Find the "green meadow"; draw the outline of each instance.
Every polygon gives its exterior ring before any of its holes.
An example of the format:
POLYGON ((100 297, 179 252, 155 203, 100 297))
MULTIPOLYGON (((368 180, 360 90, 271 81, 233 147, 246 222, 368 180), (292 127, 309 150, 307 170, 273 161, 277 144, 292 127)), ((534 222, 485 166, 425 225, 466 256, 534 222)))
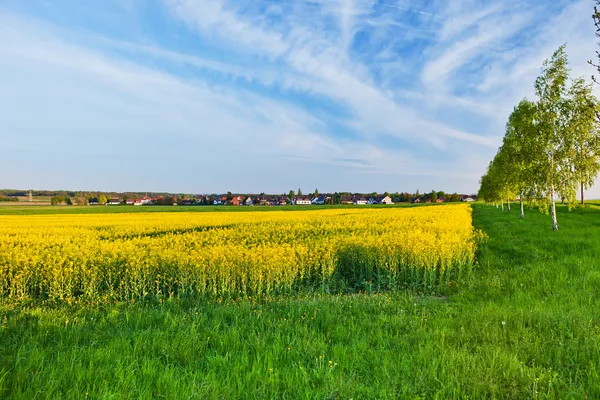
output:
MULTIPOLYGON (((517 398, 600 398, 600 203, 569 211, 561 205, 558 209, 559 232, 552 232, 550 217, 526 208, 525 220, 520 220, 517 204, 510 213, 482 204, 473 204, 473 226, 486 232, 489 238, 478 250, 478 265, 469 279, 441 294, 416 291, 341 293, 303 292, 272 297, 227 299, 184 299, 113 304, 15 303, 0 300, 0 399, 191 399, 274 399, 517 398)), ((16 212, 29 213, 58 211, 50 207, 16 212)), ((120 212, 124 207, 98 209, 120 212)), ((176 212, 185 207, 165 207, 176 212)))
POLYGON ((37 205, 33 206, 19 205, 2 206, 0 202, 0 215, 37 215, 60 214, 90 214, 123 213, 174 212, 253 212, 286 211, 313 210, 339 208, 382 208, 405 207, 414 207, 431 206, 436 204, 428 204, 424 205, 407 203, 399 203, 391 205, 321 205, 251 206, 206 206, 202 205, 186 206, 174 206, 152 205, 143 206, 121 205, 67 206, 55 206, 37 205))

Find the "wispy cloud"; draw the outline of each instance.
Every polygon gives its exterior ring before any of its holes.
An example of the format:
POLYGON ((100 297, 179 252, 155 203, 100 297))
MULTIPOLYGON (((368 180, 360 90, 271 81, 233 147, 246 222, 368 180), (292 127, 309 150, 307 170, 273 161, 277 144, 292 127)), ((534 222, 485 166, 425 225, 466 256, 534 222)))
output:
MULTIPOLYGON (((150 3, 134 0, 112 5, 94 1, 83 7, 70 7, 72 15, 56 14, 41 0, 25 3, 9 0, 0 11, 0 36, 11 39, 0 46, 0 106, 9 115, 0 122, 0 134, 6 146, 0 162, 9 163, 14 154, 65 157, 80 161, 120 160, 102 170, 109 177, 62 181, 57 171, 44 185, 68 186, 91 182, 124 189, 152 184, 155 189, 239 190, 284 191, 290 187, 319 185, 324 190, 408 190, 437 188, 444 190, 473 191, 503 133, 503 124, 513 104, 529 93, 542 60, 565 41, 576 73, 592 74, 582 62, 594 55, 595 40, 586 0, 542 6, 534 1, 487 2, 482 0, 433 1, 423 5, 408 0, 386 1, 364 0, 256 1, 244 0, 162 0, 150 3), (135 168, 139 162, 158 164, 147 175, 135 168)), ((41 183, 34 161, 4 185, 21 186, 20 182, 41 183)))

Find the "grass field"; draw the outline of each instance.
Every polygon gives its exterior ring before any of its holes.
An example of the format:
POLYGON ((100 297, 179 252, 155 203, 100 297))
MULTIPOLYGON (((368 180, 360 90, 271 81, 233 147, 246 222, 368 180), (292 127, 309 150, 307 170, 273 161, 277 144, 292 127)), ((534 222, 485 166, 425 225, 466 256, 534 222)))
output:
POLYGON ((296 206, 253 206, 249 207, 243 206, 162 206, 158 205, 138 206, 125 205, 95 206, 61 206, 39 205, 33 206, 16 203, 11 204, 0 203, 0 215, 44 215, 67 214, 105 214, 128 213, 169 212, 246 212, 285 211, 304 211, 330 209, 343 209, 386 208, 435 206, 435 204, 419 205, 420 204, 402 203, 390 205, 318 205, 296 206))
POLYGON ((0 398, 341 398, 600 398, 600 209, 594 206, 569 212, 558 207, 559 232, 551 232, 550 217, 528 210, 524 221, 519 219, 517 210, 506 214, 492 207, 475 204, 472 224, 488 233, 489 241, 478 249, 479 266, 466 283, 450 291, 448 297, 426 295, 418 290, 351 294, 304 293, 225 300, 200 301, 192 299, 87 305, 0 302, 0 398))

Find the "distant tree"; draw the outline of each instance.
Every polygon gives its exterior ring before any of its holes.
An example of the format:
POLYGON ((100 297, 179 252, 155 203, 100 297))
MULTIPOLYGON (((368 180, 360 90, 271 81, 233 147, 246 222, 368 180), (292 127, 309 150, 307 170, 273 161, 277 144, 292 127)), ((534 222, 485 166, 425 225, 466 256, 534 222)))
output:
POLYGON ((410 202, 412 196, 408 193, 405 192, 398 194, 398 199, 393 201, 397 202, 410 202))
POLYGON ((84 206, 88 205, 88 198, 84 196, 77 196, 74 201, 76 205, 80 206, 84 206))
POLYGON ((333 196, 332 195, 333 204, 341 204, 341 198, 342 194, 335 192, 333 196))
POLYGON ((416 195, 416 197, 420 196, 420 193, 418 188, 415 195, 416 195))
POLYGON ((17 202, 20 200, 16 197, 12 197, 6 196, 2 194, 0 194, 0 202, 17 202))
POLYGON ((288 194, 288 197, 291 199, 295 197, 295 192, 292 190, 290 190, 288 194))
POLYGON ((436 202, 438 198, 438 193, 434 190, 433 189, 429 195, 429 199, 430 198, 432 202, 436 202))
POLYGON ((319 193, 318 189, 315 189, 314 194, 315 197, 319 195, 319 193))
POLYGON ((299 188, 297 192, 298 194, 298 196, 302 196, 303 194, 302 195, 302 190, 299 188))
POLYGON ((105 195, 104 194, 100 194, 98 198, 98 202, 103 205, 107 203, 107 199, 105 195))

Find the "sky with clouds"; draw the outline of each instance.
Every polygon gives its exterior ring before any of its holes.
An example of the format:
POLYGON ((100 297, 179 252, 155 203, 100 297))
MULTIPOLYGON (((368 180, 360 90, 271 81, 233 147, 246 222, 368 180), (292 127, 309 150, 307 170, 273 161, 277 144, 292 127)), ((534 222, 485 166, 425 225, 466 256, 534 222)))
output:
MULTIPOLYGON (((501 141, 505 123, 514 105, 525 96, 533 98, 533 84, 542 64, 560 44, 566 43, 573 76, 590 77, 594 71, 585 62, 594 57, 597 47, 592 18, 593 0, 449 0, 88 0, 3 0, 0 4, 0 149, 1 187, 87 190, 203 192, 261 192, 280 193, 300 187, 305 191, 426 191, 476 193, 479 180, 501 141)), ((588 196, 600 198, 600 184, 588 191, 588 196)))

